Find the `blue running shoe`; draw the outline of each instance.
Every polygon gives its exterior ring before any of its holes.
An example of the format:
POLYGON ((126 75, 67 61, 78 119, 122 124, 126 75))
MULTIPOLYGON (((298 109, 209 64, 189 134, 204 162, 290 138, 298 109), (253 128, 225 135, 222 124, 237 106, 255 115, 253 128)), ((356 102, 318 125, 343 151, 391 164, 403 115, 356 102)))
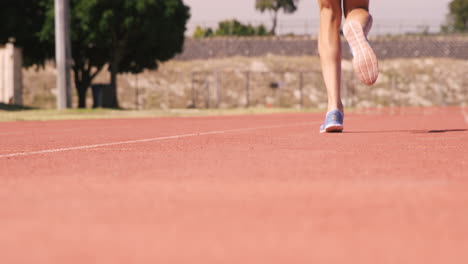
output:
POLYGON ((336 109, 331 111, 326 114, 325 122, 321 125, 320 129, 320 133, 341 132, 343 131, 343 122, 344 116, 342 112, 336 109))

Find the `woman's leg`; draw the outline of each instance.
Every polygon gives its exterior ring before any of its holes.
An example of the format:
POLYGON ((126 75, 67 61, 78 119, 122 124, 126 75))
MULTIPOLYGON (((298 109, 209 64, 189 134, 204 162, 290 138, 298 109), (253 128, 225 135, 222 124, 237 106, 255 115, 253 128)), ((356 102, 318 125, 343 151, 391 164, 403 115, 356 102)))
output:
POLYGON ((370 18, 369 11, 369 0, 344 0, 343 3, 344 9, 344 13, 346 20, 347 21, 352 20, 357 21, 361 24, 362 28, 366 28, 368 24, 370 18))
POLYGON ((369 14, 369 0, 343 0, 344 12, 346 20, 343 29, 344 34, 350 45, 353 52, 353 64, 356 74, 363 83, 367 85, 371 85, 375 83, 378 77, 379 71, 377 58, 367 39, 368 34, 372 23, 372 18, 369 14))
POLYGON ((318 40, 318 45, 324 81, 327 89, 328 99, 328 111, 337 109, 343 112, 343 106, 341 100, 341 51, 340 30, 342 14, 341 0, 318 0, 320 12, 320 24, 318 40))

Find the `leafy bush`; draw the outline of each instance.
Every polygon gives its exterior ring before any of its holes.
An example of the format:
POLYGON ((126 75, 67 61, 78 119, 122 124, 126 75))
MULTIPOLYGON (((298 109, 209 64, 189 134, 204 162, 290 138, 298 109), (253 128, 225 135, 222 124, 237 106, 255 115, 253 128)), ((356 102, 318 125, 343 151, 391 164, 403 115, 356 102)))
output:
POLYGON ((198 25, 193 35, 194 38, 204 38, 214 36, 266 36, 270 34, 264 25, 254 26, 250 24, 244 24, 235 19, 230 20, 226 20, 219 22, 218 27, 216 30, 209 28, 204 28, 198 25))
POLYGON ((200 38, 204 38, 213 36, 214 33, 212 29, 210 28, 204 28, 200 26, 197 26, 193 34, 193 37, 198 39, 200 38))

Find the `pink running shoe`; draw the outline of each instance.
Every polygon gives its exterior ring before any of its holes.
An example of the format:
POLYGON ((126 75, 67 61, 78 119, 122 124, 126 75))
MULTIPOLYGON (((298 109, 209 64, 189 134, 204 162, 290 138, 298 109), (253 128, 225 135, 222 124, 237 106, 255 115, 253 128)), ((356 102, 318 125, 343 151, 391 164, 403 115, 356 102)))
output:
POLYGON ((375 83, 377 79, 379 74, 379 70, 378 61, 375 53, 369 43, 366 36, 369 32, 372 21, 371 19, 366 27, 365 32, 360 23, 356 21, 347 21, 343 28, 343 32, 352 50, 353 56, 353 63, 354 69, 356 74, 363 83, 367 85, 371 85, 375 83))

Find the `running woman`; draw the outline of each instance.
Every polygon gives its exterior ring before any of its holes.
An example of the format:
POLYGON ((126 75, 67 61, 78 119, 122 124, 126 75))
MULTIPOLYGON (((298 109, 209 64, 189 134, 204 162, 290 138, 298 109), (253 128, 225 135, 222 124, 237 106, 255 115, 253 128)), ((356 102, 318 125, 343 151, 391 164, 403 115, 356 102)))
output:
POLYGON ((343 29, 343 33, 350 46, 353 57, 353 64, 354 70, 360 81, 369 86, 375 83, 378 77, 378 62, 375 54, 368 41, 367 36, 372 26, 372 17, 369 13, 369 0, 318 0, 320 12, 320 24, 318 40, 318 45, 322 70, 328 97, 328 108, 324 124, 320 128, 320 133, 333 132, 343 132, 343 127, 344 111, 341 99, 341 62, 342 56, 341 52, 340 29, 343 13, 345 18, 343 29))

